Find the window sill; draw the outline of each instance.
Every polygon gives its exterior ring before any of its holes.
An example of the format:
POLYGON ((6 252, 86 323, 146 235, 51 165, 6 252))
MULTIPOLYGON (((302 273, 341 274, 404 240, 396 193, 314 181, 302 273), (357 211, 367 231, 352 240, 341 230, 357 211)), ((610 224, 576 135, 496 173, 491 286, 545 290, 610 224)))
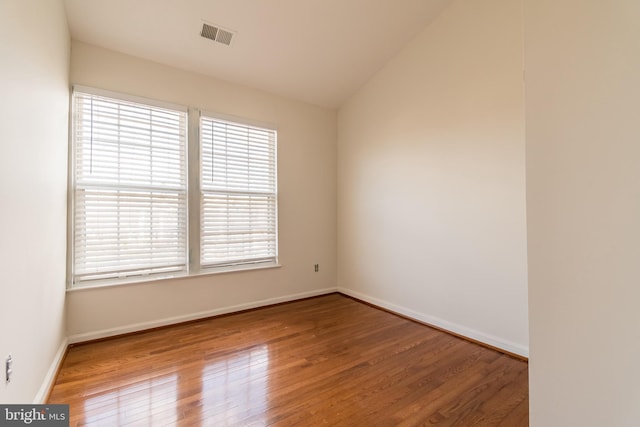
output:
POLYGON ((225 274, 237 272, 245 272, 259 270, 278 268, 283 266, 278 263, 271 263, 267 264, 254 266, 239 266, 204 269, 196 273, 179 273, 159 275, 151 277, 137 277, 120 280, 110 280, 98 282, 72 287, 67 287, 66 292, 73 292, 90 290, 94 289, 147 284, 164 281, 180 279, 186 279, 214 275, 225 274))

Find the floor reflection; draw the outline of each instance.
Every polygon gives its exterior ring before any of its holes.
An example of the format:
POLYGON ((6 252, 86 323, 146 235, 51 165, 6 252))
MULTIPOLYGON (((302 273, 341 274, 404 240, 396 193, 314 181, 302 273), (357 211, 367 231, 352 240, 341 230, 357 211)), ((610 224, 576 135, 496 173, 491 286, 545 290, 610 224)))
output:
POLYGON ((157 425, 246 426, 256 427, 266 425, 264 417, 267 410, 267 388, 269 360, 269 353, 267 345, 260 345, 205 364, 200 374, 195 376, 193 371, 177 372, 147 379, 143 379, 109 390, 99 391, 99 384, 93 391, 94 395, 84 401, 84 417, 80 423, 84 425, 99 426, 111 426, 130 425, 153 426, 157 425))
POLYGON ((230 425, 245 425, 258 426, 265 425, 263 417, 267 409, 267 389, 269 357, 268 347, 264 344, 235 354, 227 358, 210 363, 202 369, 202 404, 200 408, 200 419, 203 425, 213 425, 217 426, 230 425))
POLYGON ((178 376, 176 373, 139 381, 87 399, 84 404, 84 422, 88 425, 109 425, 113 426, 133 423, 139 425, 156 425, 160 422, 165 423, 176 422, 179 418, 173 406, 177 400, 178 376))

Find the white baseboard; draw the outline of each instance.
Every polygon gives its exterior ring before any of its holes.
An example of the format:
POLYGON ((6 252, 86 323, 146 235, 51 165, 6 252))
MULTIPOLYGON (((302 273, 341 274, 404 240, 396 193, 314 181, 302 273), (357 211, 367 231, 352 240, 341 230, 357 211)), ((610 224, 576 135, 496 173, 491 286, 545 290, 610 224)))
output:
POLYGON ((59 367, 63 360, 69 343, 67 338, 64 338, 59 347, 50 366, 36 395, 33 401, 34 404, 45 404, 45 401, 56 379, 56 375, 59 367))
POLYGON ((511 353, 527 358, 529 354, 529 349, 521 345, 451 322, 426 314, 422 313, 367 295, 346 288, 338 287, 336 291, 363 301, 410 318, 474 340, 505 351, 511 353))
POLYGON ((329 288, 271 298, 242 304, 162 319, 154 321, 137 323, 115 328, 80 334, 72 335, 62 341, 37 394, 34 399, 33 404, 44 404, 49 392, 55 381, 55 377, 69 344, 76 343, 134 332, 194 320, 256 308, 291 301, 338 292, 410 318, 454 333, 524 357, 528 357, 528 348, 442 319, 422 313, 355 291, 345 288, 339 287, 335 288, 329 288))
POLYGON ((332 293, 337 291, 336 287, 323 289, 288 295, 231 306, 224 307, 205 311, 151 321, 132 324, 114 328, 79 334, 69 336, 68 340, 70 344, 82 342, 114 336, 163 326, 225 314, 296 300, 311 297, 332 293))

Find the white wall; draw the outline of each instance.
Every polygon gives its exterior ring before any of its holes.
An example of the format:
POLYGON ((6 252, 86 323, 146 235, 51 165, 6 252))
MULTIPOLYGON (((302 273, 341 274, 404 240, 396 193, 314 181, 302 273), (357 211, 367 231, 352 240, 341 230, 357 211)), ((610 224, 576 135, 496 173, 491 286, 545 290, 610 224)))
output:
POLYGON ((527 193, 530 322, 531 326, 530 391, 531 425, 535 427, 593 426, 634 427, 640 424, 640 28, 640 2, 633 0, 590 1, 578 0, 525 0, 525 21, 527 193))
POLYGON ((338 173, 338 284, 345 292, 524 356, 528 351, 526 244, 521 4, 510 0, 458 0, 369 81, 339 112, 338 173))
POLYGON ((277 97, 263 92, 81 43, 73 42, 71 58, 71 82, 200 108, 209 111, 233 115, 276 125, 278 129, 279 216, 279 251, 281 268, 204 276, 139 284, 69 291, 67 295, 68 331, 72 341, 91 338, 273 302, 334 290, 336 283, 336 111, 277 97), (320 272, 314 273, 313 266, 320 263, 320 272))
POLYGON ((0 357, 2 372, 0 383, 0 403, 28 403, 41 400, 46 389, 42 379, 50 379, 56 366, 51 366, 58 352, 64 349, 65 335, 64 309, 66 242, 67 138, 69 38, 64 10, 61 1, 43 0, 2 0, 0 4, 0 260, 2 275, 0 282, 0 357), (14 373, 10 385, 4 379, 4 360, 10 352, 14 360, 14 373))

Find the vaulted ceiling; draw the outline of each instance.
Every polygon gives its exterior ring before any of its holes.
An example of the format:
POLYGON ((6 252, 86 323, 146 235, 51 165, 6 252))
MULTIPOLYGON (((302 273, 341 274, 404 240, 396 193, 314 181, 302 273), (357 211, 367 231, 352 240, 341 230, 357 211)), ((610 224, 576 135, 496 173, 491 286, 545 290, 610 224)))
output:
POLYGON ((442 11, 452 0, 134 0, 64 0, 72 38, 81 41, 179 68, 197 72, 232 82, 264 90, 278 95, 332 108, 338 107, 442 11), (234 32, 230 46, 201 37, 203 22, 234 32))

